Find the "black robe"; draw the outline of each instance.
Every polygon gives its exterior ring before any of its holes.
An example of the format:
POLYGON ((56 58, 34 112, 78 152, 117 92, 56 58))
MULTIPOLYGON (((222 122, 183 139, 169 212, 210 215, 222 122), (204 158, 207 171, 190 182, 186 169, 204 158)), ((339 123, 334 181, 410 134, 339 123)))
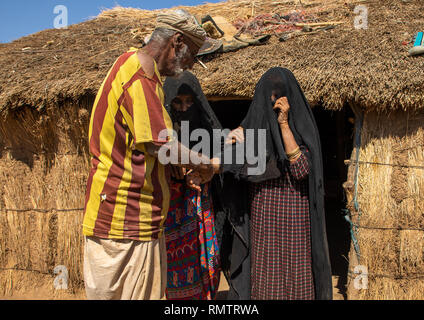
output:
MULTIPOLYGON (((281 177, 289 164, 277 119, 277 115, 273 110, 274 103, 271 99, 272 93, 279 97, 287 97, 291 107, 289 113, 289 124, 297 143, 306 147, 309 151, 308 160, 310 165, 309 184, 309 195, 311 226, 312 263, 316 297, 317 300, 332 300, 332 277, 326 231, 324 204, 324 186, 321 147, 318 129, 311 109, 297 80, 289 70, 281 68, 272 68, 262 76, 256 87, 254 98, 247 115, 241 125, 245 129, 253 129, 256 136, 259 129, 266 129, 266 171, 260 175, 247 175, 247 169, 253 166, 248 164, 245 158, 245 164, 232 164, 224 165, 225 178, 224 183, 224 206, 228 211, 228 217, 226 229, 231 229, 232 233, 226 233, 223 240, 222 247, 232 251, 222 256, 224 265, 227 269, 228 279, 231 287, 230 298, 243 300, 250 299, 250 259, 249 216, 248 183, 260 182, 281 177)), ((256 156, 261 150, 256 139, 254 146, 256 156)))
MULTIPOLYGON (((213 134, 214 129, 222 130, 222 126, 217 118, 201 88, 199 81, 191 72, 185 71, 180 77, 168 77, 164 83, 165 101, 165 106, 173 122, 185 121, 189 121, 190 125, 190 133, 195 129, 201 128, 207 130, 212 138, 211 140, 210 153, 204 152, 205 155, 212 158, 214 155, 214 150, 213 145, 219 145, 216 151, 218 153, 222 152, 223 140, 213 134), (180 94, 191 94, 193 97, 193 105, 185 112, 175 112, 171 107, 171 102, 180 94)), ((219 247, 222 243, 223 229, 227 214, 222 204, 223 179, 223 175, 216 175, 211 182, 211 188, 212 200, 215 216, 215 226, 219 247)), ((190 148, 198 142, 191 142, 186 147, 190 148)))

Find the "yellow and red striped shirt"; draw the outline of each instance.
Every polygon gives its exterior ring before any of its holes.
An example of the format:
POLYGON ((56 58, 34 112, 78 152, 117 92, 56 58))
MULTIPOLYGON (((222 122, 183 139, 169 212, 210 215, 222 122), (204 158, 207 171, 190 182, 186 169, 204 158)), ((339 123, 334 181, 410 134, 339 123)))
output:
POLYGON ((148 154, 145 149, 145 143, 163 144, 169 141, 160 140, 160 131, 165 130, 172 131, 172 122, 164 106, 164 95, 160 75, 155 63, 155 75, 151 79, 143 72, 136 50, 132 49, 118 58, 103 83, 96 97, 91 117, 89 135, 89 143, 92 165, 87 184, 85 211, 83 230, 84 236, 94 236, 106 239, 127 239, 143 241, 151 241, 163 236, 163 227, 169 207, 170 195, 169 185, 170 173, 168 168, 159 163, 158 159, 148 154))

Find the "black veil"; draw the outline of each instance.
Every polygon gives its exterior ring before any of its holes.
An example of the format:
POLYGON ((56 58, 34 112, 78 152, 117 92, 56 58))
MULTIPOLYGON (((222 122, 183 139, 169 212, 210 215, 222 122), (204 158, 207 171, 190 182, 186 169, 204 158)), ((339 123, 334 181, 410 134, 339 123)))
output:
MULTIPOLYGON (((213 134, 214 129, 222 130, 222 126, 217 118, 201 88, 199 81, 191 72, 185 71, 180 77, 168 77, 164 83, 165 101, 165 106, 173 122, 180 120, 188 120, 190 123, 190 131, 199 128, 207 130, 212 138, 211 140, 210 153, 204 152, 206 156, 212 157, 214 148, 213 144, 220 146, 217 151, 219 154, 222 150, 223 140, 219 137, 213 134), (193 97, 193 104, 185 114, 176 114, 171 107, 171 103, 178 94, 191 94, 193 97)), ((223 189, 223 175, 216 175, 211 182, 211 189, 213 205, 215 216, 215 227, 219 245, 221 248, 223 233, 224 223, 226 219, 226 211, 223 207, 222 195, 223 189)), ((193 146, 186 146, 191 148, 193 146)))
MULTIPOLYGON (((259 129, 266 129, 266 171, 262 174, 253 176, 246 173, 250 165, 246 162, 242 164, 230 164, 224 165, 225 176, 233 175, 231 194, 224 192, 224 200, 225 206, 230 208, 230 220, 240 222, 234 228, 245 234, 246 242, 242 242, 234 248, 234 238, 225 240, 229 243, 223 243, 223 247, 228 247, 233 239, 232 252, 245 252, 244 258, 236 259, 230 258, 223 264, 230 264, 233 271, 233 285, 242 277, 241 285, 236 291, 245 293, 247 289, 242 285, 250 280, 250 269, 242 264, 248 264, 250 259, 249 226, 249 202, 246 181, 253 183, 278 178, 284 173, 289 164, 282 139, 281 133, 273 107, 275 102, 271 98, 273 92, 277 99, 284 96, 288 99, 291 108, 289 112, 289 124, 298 145, 308 148, 308 160, 310 165, 309 184, 309 194, 311 225, 312 260, 315 284, 316 300, 332 300, 332 277, 326 231, 324 204, 324 188, 321 144, 318 129, 310 106, 298 82, 290 70, 280 68, 273 68, 264 74, 256 86, 254 98, 247 115, 241 125, 245 131, 252 128, 256 134, 259 129), (234 199, 238 199, 235 204, 234 199)), ((254 146, 256 155, 263 151, 259 147, 256 139, 254 146)))
MULTIPOLYGON (((176 120, 174 115, 175 115, 171 107, 171 103, 178 94, 190 94, 194 97, 193 105, 185 114, 185 119, 190 120, 194 120, 193 122, 198 124, 193 127, 190 124, 190 131, 199 127, 207 130, 212 138, 211 141, 211 153, 206 155, 212 158, 213 152, 213 146, 214 140, 219 138, 212 134, 214 129, 222 130, 222 126, 209 104, 209 103, 201 88, 201 86, 198 80, 193 74, 188 71, 186 71, 177 77, 168 77, 164 83, 165 101, 165 107, 174 122, 176 120)), ((216 141, 217 145, 222 145, 221 141, 216 141)))

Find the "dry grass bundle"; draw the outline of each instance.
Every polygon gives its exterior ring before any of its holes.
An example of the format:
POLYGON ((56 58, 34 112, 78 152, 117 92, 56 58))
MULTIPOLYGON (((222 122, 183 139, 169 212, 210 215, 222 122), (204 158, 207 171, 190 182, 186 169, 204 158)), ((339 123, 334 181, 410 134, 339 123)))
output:
POLYGON ((73 289, 80 288, 84 288, 83 269, 83 260, 84 240, 82 232, 83 214, 81 210, 59 215, 57 223, 58 229, 57 248, 56 265, 62 265, 66 266, 69 272, 69 279, 73 289))
MULTIPOLYGON (((312 11, 316 11, 323 8, 330 11, 336 10, 340 5, 341 1, 336 0, 332 1, 313 0, 305 1, 281 0, 282 1, 268 0, 257 1, 253 0, 230 0, 216 3, 206 3, 202 5, 194 6, 176 6, 168 9, 160 10, 146 10, 131 8, 126 8, 119 6, 109 9, 104 9, 99 16, 99 18, 110 18, 114 19, 119 18, 134 19, 134 18, 146 20, 155 19, 157 13, 162 11, 180 9, 184 9, 198 17, 206 15, 219 16, 224 16, 231 21, 233 21, 238 18, 246 18, 265 13, 274 12, 284 12, 299 9, 308 9, 312 11)), ((354 1, 345 1, 345 3, 358 3, 360 0, 354 1)))
POLYGON ((22 300, 83 300, 86 298, 84 289, 66 290, 56 290, 54 287, 55 276, 47 275, 35 272, 31 272, 18 270, 9 270, 0 273, 0 296, 1 296, 7 299, 22 300))
POLYGON ((360 294, 359 299, 364 300, 423 300, 422 292, 424 292, 424 280, 395 280, 388 278, 379 278, 375 279, 369 279, 369 290, 363 290, 360 294))
POLYGON ((420 275, 424 275, 424 232, 416 230, 412 230, 408 231, 400 231, 400 273, 404 275, 409 275, 412 277, 417 274, 420 275))
MULTIPOLYGON (((359 229, 358 239, 361 255, 360 264, 368 267, 369 277, 369 289, 359 292, 359 299, 423 299, 424 267, 424 183, 423 128, 424 112, 410 113, 395 112, 388 115, 370 113, 366 115, 362 135, 362 145, 360 157, 358 200, 360 206, 361 216, 355 213, 354 221, 363 227, 359 229)), ((355 266, 351 261, 350 269, 354 270, 355 266)))
POLYGON ((399 276, 399 257, 400 241, 398 232, 395 230, 380 230, 377 232, 374 230, 361 229, 358 238, 361 256, 360 264, 366 266, 367 266, 370 277, 369 282, 372 282, 373 277, 387 276, 388 278, 392 277, 395 278, 399 276))
MULTIPOLYGON (((75 291, 82 287, 82 258, 83 248, 82 225, 86 180, 90 164, 87 148, 88 111, 86 106, 64 105, 59 112, 47 111, 37 119, 35 110, 28 109, 8 115, 7 122, 0 122, 0 137, 6 148, 0 159, 0 176, 2 199, 0 210, 0 224, 2 228, 0 239, 0 274, 4 276, 9 272, 1 269, 8 268, 52 276, 55 266, 64 265, 68 268, 70 290, 75 291)), ((27 286, 32 287, 35 283, 29 282, 27 286)))
POLYGON ((50 227, 53 227, 54 218, 53 214, 39 213, 34 212, 25 214, 13 212, 2 213, 0 217, 2 225, 2 230, 7 229, 8 238, 3 239, 2 247, 7 248, 5 264, 1 267, 21 269, 22 270, 32 270, 43 273, 48 273, 50 269, 54 268, 54 258, 56 254, 56 244, 50 242, 50 236, 53 231, 50 227))

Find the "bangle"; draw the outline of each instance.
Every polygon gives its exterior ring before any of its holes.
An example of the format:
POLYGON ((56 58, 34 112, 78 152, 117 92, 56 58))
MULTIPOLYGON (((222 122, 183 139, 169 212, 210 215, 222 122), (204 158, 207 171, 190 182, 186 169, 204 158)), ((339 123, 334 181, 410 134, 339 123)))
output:
POLYGON ((301 152, 300 147, 299 147, 293 151, 289 153, 287 152, 286 154, 288 158, 290 158, 297 155, 301 152))
POLYGON ((297 152, 290 153, 292 154, 286 155, 288 156, 288 160, 290 161, 294 161, 298 159, 301 155, 302 153, 299 147, 296 151, 297 152))
POLYGON ((300 158, 301 154, 301 151, 300 153, 295 156, 294 156, 290 158, 289 159, 290 162, 295 161, 296 161, 300 158))

